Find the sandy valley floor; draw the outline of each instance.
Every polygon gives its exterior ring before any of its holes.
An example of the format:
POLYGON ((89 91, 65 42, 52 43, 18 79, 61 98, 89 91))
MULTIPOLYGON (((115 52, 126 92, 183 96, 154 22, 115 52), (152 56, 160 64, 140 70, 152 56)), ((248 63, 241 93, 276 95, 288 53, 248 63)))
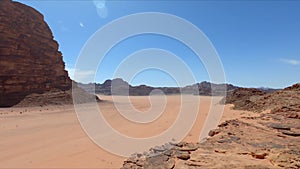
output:
MULTIPOLYGON (((44 168, 120 168, 123 163, 124 157, 117 156, 105 151, 92 142, 83 131, 78 121, 72 105, 66 106, 55 106, 28 108, 4 108, 0 109, 0 168, 37 168, 35 167, 44 168)), ((165 130, 172 125, 180 108, 180 96, 167 96, 167 103, 164 113, 155 122, 145 125, 140 126, 130 123, 120 116, 109 96, 100 96, 105 101, 100 103, 100 108, 104 116, 110 124, 117 130, 124 134, 135 137, 146 137, 157 134, 165 130)), ((194 126, 184 141, 189 141, 196 142, 199 137, 199 133, 210 106, 210 97, 201 97, 200 102, 201 102, 199 110, 200 113, 194 126)), ((137 96, 130 99, 137 110, 146 111, 150 105, 148 97, 137 96)), ((242 114, 230 109, 230 105, 226 105, 222 121, 226 119, 236 118, 242 114)), ((242 112, 243 116, 247 115, 250 112, 242 112)), ((194 98, 200 96, 190 96, 194 98)))

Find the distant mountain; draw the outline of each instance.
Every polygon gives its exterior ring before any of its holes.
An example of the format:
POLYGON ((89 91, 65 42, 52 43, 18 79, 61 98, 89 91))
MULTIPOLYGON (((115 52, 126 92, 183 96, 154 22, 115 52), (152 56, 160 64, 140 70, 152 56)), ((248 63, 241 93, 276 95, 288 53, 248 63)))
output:
POLYGON ((263 91, 267 93, 271 93, 277 91, 281 90, 280 89, 276 89, 265 87, 261 87, 256 89, 263 91))
POLYGON ((95 92, 96 94, 111 95, 123 95, 142 96, 149 95, 156 89, 162 91, 165 95, 180 94, 205 95, 209 96, 214 95, 223 95, 223 91, 230 92, 231 92, 240 87, 235 86, 231 84, 216 84, 204 81, 205 82, 198 83, 191 85, 183 87, 153 87, 145 85, 133 86, 129 84, 121 78, 117 78, 117 79, 110 80, 106 80, 103 84, 94 83, 86 84, 78 83, 78 86, 91 93, 95 92), (213 93, 212 91, 213 88, 213 93))

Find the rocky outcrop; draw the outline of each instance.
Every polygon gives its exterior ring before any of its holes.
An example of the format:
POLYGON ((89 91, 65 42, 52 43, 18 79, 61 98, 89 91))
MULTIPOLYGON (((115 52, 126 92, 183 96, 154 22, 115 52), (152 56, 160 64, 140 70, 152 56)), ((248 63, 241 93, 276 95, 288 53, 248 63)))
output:
POLYGON ((240 109, 249 110, 253 111, 255 109, 256 103, 255 103, 259 98, 267 93, 261 90, 253 88, 239 88, 228 94, 226 98, 224 98, 222 102, 226 104, 234 104, 234 109, 240 109))
POLYGON ((300 83, 296 83, 298 84, 295 84, 291 86, 284 89, 284 91, 300 91, 300 83))
POLYGON ((42 107, 50 105, 62 105, 75 104, 79 104, 91 102, 97 102, 101 101, 97 97, 93 95, 88 93, 82 89, 76 86, 76 84, 74 84, 73 88, 69 90, 65 90, 53 89, 49 91, 44 92, 40 94, 34 93, 28 95, 17 104, 13 106, 16 107, 42 107), (73 99, 73 95, 75 95, 74 101, 73 99))
POLYGON ((9 0, 1 0, 0 3, 0 71, 0 107, 11 106, 18 103, 29 94, 36 93, 43 93, 47 91, 58 90, 65 91, 71 89, 72 83, 66 71, 64 70, 65 66, 62 57, 62 53, 58 49, 58 43, 53 39, 53 35, 42 14, 32 8, 17 2, 13 2, 9 0))
POLYGON ((210 131, 210 137, 205 142, 199 143, 180 143, 169 146, 159 146, 152 148, 149 152, 141 154, 135 154, 130 158, 124 161, 122 169, 154 168, 177 169, 215 168, 251 168, 255 169, 266 168, 291 168, 296 169, 300 168, 300 146, 299 142, 300 134, 300 123, 299 119, 285 117, 280 114, 265 113, 257 115, 251 117, 247 116, 237 119, 226 121, 220 124, 217 129, 210 131))
POLYGON ((281 111, 286 111, 293 112, 290 110, 294 110, 296 111, 300 110, 300 83, 293 85, 282 90, 277 90, 270 93, 265 92, 257 89, 249 89, 241 88, 236 90, 230 94, 226 97, 226 104, 234 104, 234 108, 240 110, 246 110, 260 112, 264 110, 281 111))

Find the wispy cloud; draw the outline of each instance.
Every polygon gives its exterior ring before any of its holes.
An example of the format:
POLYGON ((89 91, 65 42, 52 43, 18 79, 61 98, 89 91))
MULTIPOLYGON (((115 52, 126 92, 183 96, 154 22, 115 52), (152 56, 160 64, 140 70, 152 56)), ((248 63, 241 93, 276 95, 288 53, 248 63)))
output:
POLYGON ((95 73, 95 71, 89 70, 81 70, 77 69, 77 70, 74 68, 66 67, 67 72, 68 70, 69 77, 77 82, 88 83, 93 81, 95 73))
POLYGON ((79 26, 83 28, 84 26, 85 25, 81 22, 80 21, 79 26))
POLYGON ((290 59, 280 59, 281 62, 292 65, 300 65, 300 60, 290 59))
POLYGON ((93 0, 95 6, 97 10, 98 15, 102 18, 106 18, 108 14, 108 10, 106 4, 106 0, 93 0))

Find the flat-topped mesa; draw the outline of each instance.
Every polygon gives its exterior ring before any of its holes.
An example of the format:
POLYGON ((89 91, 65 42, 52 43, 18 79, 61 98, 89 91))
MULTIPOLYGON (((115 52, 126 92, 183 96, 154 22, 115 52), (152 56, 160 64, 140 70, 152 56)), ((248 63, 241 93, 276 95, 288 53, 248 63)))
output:
POLYGON ((64 91, 72 88, 72 82, 65 70, 65 66, 62 57, 62 53, 58 49, 58 43, 53 39, 53 35, 42 14, 30 7, 10 0, 0 0, 0 57, 0 107, 7 107, 12 106, 18 103, 27 95, 33 93, 41 93, 56 89, 62 90, 64 91))

